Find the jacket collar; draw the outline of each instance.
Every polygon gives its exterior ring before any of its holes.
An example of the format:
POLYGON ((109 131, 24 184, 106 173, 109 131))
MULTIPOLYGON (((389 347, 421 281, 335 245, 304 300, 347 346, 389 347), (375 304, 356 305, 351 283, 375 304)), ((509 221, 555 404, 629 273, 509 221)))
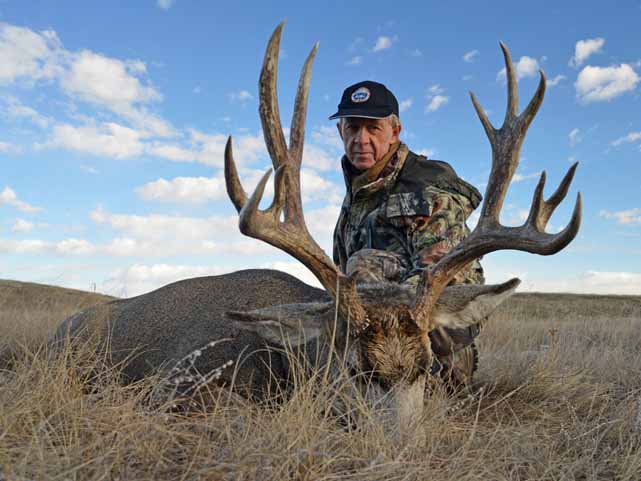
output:
POLYGON ((367 171, 361 171, 355 168, 348 159, 346 155, 342 156, 341 163, 347 192, 354 196, 360 193, 373 193, 388 185, 392 184, 396 179, 402 168, 409 152, 408 146, 401 141, 393 147, 394 150, 388 159, 384 158, 367 171), (373 168, 379 171, 373 175, 368 175, 373 168), (362 179, 362 181, 356 182, 354 181, 362 179), (373 181, 370 177, 374 177, 373 181))

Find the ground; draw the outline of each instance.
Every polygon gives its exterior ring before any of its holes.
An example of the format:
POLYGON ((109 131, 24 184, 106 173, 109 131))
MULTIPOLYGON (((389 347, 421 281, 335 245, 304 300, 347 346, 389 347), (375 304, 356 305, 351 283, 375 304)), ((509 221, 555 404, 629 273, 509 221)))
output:
POLYGON ((0 362, 0 479, 19 480, 72 479, 125 479, 336 480, 422 480, 641 479, 641 298, 626 296, 587 296, 563 294, 518 294, 487 321, 479 338, 480 368, 473 389, 453 396, 436 386, 420 415, 421 430, 401 443, 385 435, 377 424, 367 421, 367 409, 356 402, 352 408, 366 415, 358 428, 348 428, 325 410, 336 387, 302 379, 289 402, 260 406, 225 396, 204 412, 186 414, 172 411, 169 405, 156 402, 148 395, 157 380, 151 379, 134 386, 119 385, 115 371, 101 368, 101 360, 86 352, 52 361, 39 346, 59 321, 78 309, 109 299, 102 295, 0 280, 0 336, 3 356, 0 362))

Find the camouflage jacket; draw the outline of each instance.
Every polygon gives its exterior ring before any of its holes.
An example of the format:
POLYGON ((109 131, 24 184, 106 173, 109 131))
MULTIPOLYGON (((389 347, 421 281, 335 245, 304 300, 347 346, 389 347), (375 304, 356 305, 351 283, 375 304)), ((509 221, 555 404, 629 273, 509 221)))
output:
MULTIPOLYGON (((399 282, 416 282, 421 271, 432 265, 470 233, 465 221, 482 200, 478 190, 458 177, 450 165, 441 161, 429 160, 410 151, 402 142, 397 151, 374 181, 367 183, 353 181, 359 175, 344 155, 342 162, 347 191, 334 232, 334 260, 344 273, 348 271, 348 259, 354 254, 364 249, 373 249, 393 254, 400 266, 395 273, 388 273, 384 277, 399 282), (357 185, 354 192, 352 186, 357 185)), ((479 262, 475 261, 456 276, 452 283, 484 283, 483 271, 479 262)))

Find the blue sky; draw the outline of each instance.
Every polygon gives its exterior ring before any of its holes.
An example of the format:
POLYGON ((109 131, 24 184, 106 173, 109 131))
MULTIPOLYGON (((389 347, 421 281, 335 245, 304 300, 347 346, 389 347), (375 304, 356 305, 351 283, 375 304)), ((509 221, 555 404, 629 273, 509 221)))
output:
POLYGON ((499 282, 516 275, 523 279, 522 290, 641 294, 641 1, 601 2, 277 2, 200 2, 149 0, 130 3, 0 1, 0 278, 40 282, 131 296, 185 277, 220 273, 247 267, 275 267, 313 281, 304 267, 286 255, 238 233, 236 215, 223 189, 222 164, 225 137, 232 133, 241 175, 249 191, 269 164, 257 114, 257 81, 265 45, 275 26, 285 18, 279 74, 279 97, 284 127, 288 127, 300 66, 316 41, 321 42, 312 78, 302 179, 307 222, 315 238, 330 253, 331 235, 344 189, 338 166, 342 148, 333 123, 328 120, 347 85, 367 78, 385 83, 401 101, 402 138, 413 150, 451 163, 459 175, 484 191, 491 160, 489 144, 468 97, 472 89, 497 127, 502 121, 506 99, 499 39, 508 44, 517 67, 522 107, 535 90, 539 67, 547 73, 548 85, 545 101, 526 138, 517 172, 502 212, 503 223, 517 225, 526 216, 539 172, 548 171, 548 196, 573 162, 581 161, 569 196, 550 221, 549 231, 559 231, 569 218, 577 190, 584 194, 584 219, 580 233, 568 248, 551 258, 511 251, 489 254, 483 261, 489 282, 499 282))

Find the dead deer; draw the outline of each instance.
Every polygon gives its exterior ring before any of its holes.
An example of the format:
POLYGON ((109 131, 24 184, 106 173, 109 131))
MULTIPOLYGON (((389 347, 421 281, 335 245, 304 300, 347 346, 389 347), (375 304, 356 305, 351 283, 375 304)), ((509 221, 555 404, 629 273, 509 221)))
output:
POLYGON ((512 249, 543 255, 559 253, 577 234, 581 219, 581 198, 579 193, 570 222, 556 235, 544 232, 548 220, 567 193, 577 166, 573 164, 553 195, 544 201, 545 171, 536 187, 528 219, 519 228, 500 225, 499 215, 509 185, 518 165, 520 149, 528 128, 543 101, 546 83, 542 70, 537 91, 523 113, 518 114, 517 81, 508 49, 501 43, 506 66, 508 103, 503 126, 494 129, 473 93, 471 99, 492 147, 492 167, 478 224, 469 236, 424 273, 417 288, 393 284, 360 285, 340 271, 309 234, 303 215, 300 181, 308 93, 316 44, 303 66, 296 96, 289 145, 285 141, 279 113, 276 85, 281 23, 269 39, 259 80, 260 116, 266 144, 275 172, 275 192, 272 204, 264 211, 258 208, 272 169, 265 174, 250 197, 242 188, 233 158, 231 136, 225 149, 225 175, 228 194, 239 213, 240 232, 266 242, 290 254, 308 267, 324 287, 325 293, 278 271, 240 271, 232 274, 181 281, 141 296, 117 301, 82 312, 64 322, 56 335, 98 332, 109 338, 111 354, 116 362, 126 360, 122 374, 136 380, 162 368, 166 369, 211 341, 221 341, 195 362, 200 373, 215 369, 230 360, 235 364, 220 374, 215 383, 233 386, 237 392, 261 397, 276 380, 289 377, 288 357, 276 348, 286 346, 315 353, 316 362, 344 366, 354 386, 371 402, 384 407, 399 426, 412 421, 421 410, 426 383, 435 361, 428 334, 440 326, 458 328, 480 322, 515 291, 520 281, 516 278, 499 285, 448 285, 456 273, 477 257, 499 250, 512 249))

